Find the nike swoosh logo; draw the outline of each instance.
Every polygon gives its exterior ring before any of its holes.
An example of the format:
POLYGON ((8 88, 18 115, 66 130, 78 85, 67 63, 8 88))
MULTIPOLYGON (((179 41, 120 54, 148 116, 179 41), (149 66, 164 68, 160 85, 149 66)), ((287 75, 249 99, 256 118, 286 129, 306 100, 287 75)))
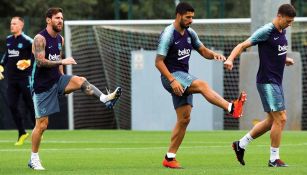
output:
POLYGON ((277 37, 275 38, 274 36, 274 40, 276 40, 280 37, 277 37))
POLYGON ((50 49, 53 47, 51 46, 47 47, 50 49))
POLYGON ((181 42, 179 41, 174 43, 176 44, 175 45, 179 44, 181 42))

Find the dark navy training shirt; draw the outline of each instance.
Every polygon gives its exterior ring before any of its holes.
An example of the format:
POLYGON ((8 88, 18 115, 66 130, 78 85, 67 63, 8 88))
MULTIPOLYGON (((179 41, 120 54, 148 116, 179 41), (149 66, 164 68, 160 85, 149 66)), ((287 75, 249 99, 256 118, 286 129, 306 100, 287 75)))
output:
MULTIPOLYGON (((59 70, 59 66, 51 67, 53 68, 42 67, 38 67, 35 62, 33 69, 32 76, 33 79, 34 77, 34 81, 32 81, 34 90, 35 93, 39 93, 44 92, 50 89, 59 79, 62 74, 61 74, 59 70)), ((62 36, 59 34, 54 38, 48 34, 47 30, 45 29, 38 34, 42 35, 45 39, 46 40, 45 53, 45 59, 47 59, 51 61, 57 61, 61 60, 61 55, 60 55, 62 48, 62 36)))
POLYGON ((193 29, 189 28, 185 30, 183 35, 182 35, 178 32, 176 30, 173 24, 167 26, 161 34, 159 40, 157 52, 157 54, 164 56, 165 56, 164 62, 166 66, 171 73, 176 71, 180 71, 187 72, 188 74, 189 68, 189 61, 192 49, 194 49, 198 50, 202 43, 201 42, 198 37, 196 33, 193 29))
POLYGON ((17 81, 21 79, 28 78, 31 74, 33 60, 34 60, 32 56, 32 45, 33 39, 23 33, 22 34, 16 37, 16 39, 14 35, 9 35, 6 40, 6 47, 5 54, 4 54, 0 63, 5 67, 6 73, 6 77, 11 81, 17 80, 15 81, 17 81), (23 60, 21 59, 31 59, 31 66, 24 70, 19 70, 16 64, 19 60, 23 60))
POLYGON ((283 74, 284 70, 286 57, 287 53, 288 44, 285 36, 286 30, 282 30, 282 32, 279 32, 272 23, 269 23, 255 31, 249 39, 253 45, 258 45, 258 51, 260 62, 258 71, 257 76, 257 83, 265 84, 270 83, 282 85, 283 74))

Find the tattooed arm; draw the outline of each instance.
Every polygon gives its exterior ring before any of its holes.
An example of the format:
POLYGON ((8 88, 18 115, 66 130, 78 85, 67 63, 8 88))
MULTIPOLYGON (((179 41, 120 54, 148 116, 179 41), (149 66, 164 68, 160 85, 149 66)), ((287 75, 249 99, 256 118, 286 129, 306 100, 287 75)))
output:
POLYGON ((45 53, 46 41, 44 37, 42 35, 38 34, 39 35, 36 35, 33 42, 32 49, 38 67, 47 67, 49 68, 57 66, 62 64, 62 60, 56 61, 51 61, 47 59, 45 59, 45 53))
POLYGON ((39 34, 35 36, 32 47, 32 51, 34 55, 38 67, 49 67, 47 68, 55 67, 59 65, 66 65, 77 64, 73 58, 71 57, 66 58, 58 61, 51 61, 47 59, 45 59, 45 53, 46 41, 44 37, 41 35, 39 34))

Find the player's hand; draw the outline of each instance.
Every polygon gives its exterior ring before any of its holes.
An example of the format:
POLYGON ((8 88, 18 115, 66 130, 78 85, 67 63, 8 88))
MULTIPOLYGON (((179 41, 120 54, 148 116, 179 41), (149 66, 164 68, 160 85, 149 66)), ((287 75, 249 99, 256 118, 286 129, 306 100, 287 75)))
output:
POLYGON ((176 80, 175 80, 170 84, 173 90, 174 94, 178 96, 183 96, 181 95, 185 92, 184 91, 180 83, 176 80))
POLYGON ((286 66, 290 66, 294 64, 295 63, 293 59, 288 57, 286 57, 286 61, 285 62, 286 66))
POLYGON ((228 70, 232 70, 233 68, 233 60, 232 60, 228 58, 224 63, 224 67, 228 70))
POLYGON ((18 69, 20 70, 24 70, 31 66, 31 60, 29 59, 21 59, 23 60, 19 60, 16 64, 18 69))
POLYGON ((73 59, 75 58, 70 57, 68 57, 62 60, 62 65, 68 65, 77 64, 75 60, 73 59))
POLYGON ((213 59, 217 61, 225 61, 226 60, 225 56, 224 56, 220 54, 214 53, 213 59))
POLYGON ((0 65, 0 80, 3 80, 4 78, 3 74, 1 73, 4 72, 4 69, 2 65, 0 65))

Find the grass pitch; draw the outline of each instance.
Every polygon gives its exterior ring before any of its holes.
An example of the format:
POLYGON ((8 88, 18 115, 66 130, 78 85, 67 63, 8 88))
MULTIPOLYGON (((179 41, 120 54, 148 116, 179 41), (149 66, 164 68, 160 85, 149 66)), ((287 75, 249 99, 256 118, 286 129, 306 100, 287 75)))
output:
POLYGON ((219 131, 197 132, 187 132, 186 136, 180 149, 177 154, 177 159, 184 168, 179 170, 163 168, 161 164, 169 143, 171 132, 150 132, 128 131, 90 130, 78 130, 74 131, 58 130, 48 130, 44 135, 40 151, 40 156, 42 163, 46 170, 42 172, 37 172, 27 167, 31 149, 29 138, 23 146, 13 146, 17 135, 17 131, 0 131, 0 175, 15 175, 19 174, 26 175, 40 174, 53 175, 165 175, 248 175, 253 174, 262 175, 266 174, 271 175, 285 175, 289 174, 298 175, 307 175, 307 132, 299 131, 286 131, 283 135, 282 146, 280 150, 281 158, 290 166, 286 168, 270 168, 266 166, 269 158, 269 134, 266 134, 252 142, 248 147, 245 156, 246 165, 242 166, 238 163, 231 147, 232 141, 240 139, 247 131, 219 131))

